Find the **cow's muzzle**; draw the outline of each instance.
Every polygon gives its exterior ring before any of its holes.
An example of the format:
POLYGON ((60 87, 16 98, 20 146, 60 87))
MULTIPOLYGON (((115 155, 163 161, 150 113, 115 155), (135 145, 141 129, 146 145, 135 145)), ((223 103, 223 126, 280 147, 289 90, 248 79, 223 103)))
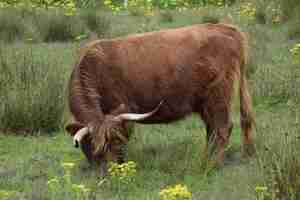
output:
POLYGON ((85 136, 89 134, 89 128, 87 127, 85 127, 81 129, 74 135, 73 140, 73 144, 77 149, 80 145, 82 140, 85 136))

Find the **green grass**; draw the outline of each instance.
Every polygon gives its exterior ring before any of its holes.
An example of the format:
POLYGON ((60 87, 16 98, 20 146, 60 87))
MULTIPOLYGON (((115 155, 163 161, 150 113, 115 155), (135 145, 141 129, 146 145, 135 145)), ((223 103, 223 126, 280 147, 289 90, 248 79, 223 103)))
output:
MULTIPOLYGON (((195 193, 201 192, 201 195, 207 194, 211 189, 210 183, 220 184, 217 183, 222 176, 232 172, 229 167, 219 171, 210 171, 209 173, 202 169, 201 151, 204 147, 204 129, 199 126, 198 119, 191 118, 187 120, 173 125, 140 126, 136 127, 135 133, 129 144, 128 155, 128 159, 136 162, 138 166, 137 176, 128 188, 121 186, 121 191, 127 190, 124 199, 157 199, 160 189, 170 184, 184 183, 195 193)), ((93 195, 100 196, 105 196, 109 199, 123 199, 117 197, 124 194, 118 194, 118 188, 112 187, 108 184, 98 187, 94 187, 100 180, 95 177, 97 170, 91 169, 80 151, 72 147, 71 138, 63 134, 59 134, 54 137, 28 137, 24 138, 9 136, 0 136, 0 143, 1 150, 0 187, 3 190, 9 190, 18 191, 17 195, 21 196, 24 195, 30 198, 35 195, 40 199, 47 199, 51 194, 47 193, 47 181, 55 176, 61 176, 63 173, 62 162, 73 162, 77 164, 72 171, 72 183, 85 184, 90 188, 93 188, 93 195)), ((245 166, 237 159, 232 158, 234 162, 230 165, 236 169, 243 170, 245 166)), ((234 139, 239 140, 236 130, 234 139)), ((57 195, 55 199, 66 198, 57 195)), ((235 149, 233 153, 240 154, 235 149)))
MULTIPOLYGON (((276 153, 276 149, 285 149, 282 139, 286 137, 282 132, 282 128, 290 134, 290 138, 294 138, 299 130, 299 124, 296 128, 290 125, 295 123, 293 114, 285 112, 288 107, 280 108, 269 108, 265 106, 259 106, 256 112, 259 121, 257 134, 258 157, 249 160, 241 158, 240 149, 240 131, 238 127, 238 118, 235 118, 235 127, 230 147, 227 151, 226 164, 222 169, 206 170, 202 154, 205 144, 205 133, 202 125, 196 116, 171 125, 138 125, 128 147, 128 159, 137 162, 137 173, 133 181, 126 185, 111 185, 111 179, 97 187, 101 180, 97 177, 97 169, 90 167, 80 151, 72 146, 71 138, 62 132, 53 137, 30 137, 0 136, 0 186, 1 190, 17 191, 14 197, 32 199, 82 199, 82 196, 76 198, 69 186, 65 183, 64 188, 57 188, 53 194, 49 190, 46 182, 56 176, 62 177, 65 173, 61 163, 68 162, 74 162, 75 166, 71 171, 71 179, 73 184, 82 184, 91 189, 90 197, 110 199, 159 199, 158 192, 169 185, 173 185, 178 183, 185 184, 193 194, 193 199, 251 199, 255 199, 255 187, 259 185, 269 185, 268 171, 262 171, 261 165, 270 165, 268 156, 276 153), (271 149, 269 153, 265 151, 265 146, 271 149), (280 120, 282 115, 286 116, 285 121, 280 120), (272 134, 267 131, 271 130, 272 134)), ((297 148, 299 154, 299 144, 297 148)))

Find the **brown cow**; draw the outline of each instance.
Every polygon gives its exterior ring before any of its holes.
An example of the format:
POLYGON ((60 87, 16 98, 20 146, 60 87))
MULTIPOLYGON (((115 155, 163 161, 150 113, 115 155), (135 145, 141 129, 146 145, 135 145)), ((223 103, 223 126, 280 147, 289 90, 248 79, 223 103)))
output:
POLYGON ((241 124, 243 132, 243 141, 246 153, 251 153, 253 149, 251 132, 254 120, 251 111, 251 99, 249 95, 245 73, 245 65, 247 53, 247 41, 243 33, 231 25, 219 24, 204 24, 134 35, 122 38, 95 41, 90 43, 81 50, 80 58, 73 71, 69 85, 69 106, 75 122, 70 124, 65 128, 74 138, 75 145, 80 146, 89 161, 94 161, 100 164, 103 173, 108 160, 121 161, 121 147, 126 144, 129 138, 129 122, 134 121, 142 123, 168 123, 182 118, 194 112, 199 114, 205 123, 207 131, 207 140, 213 144, 217 161, 222 162, 224 154, 224 147, 228 142, 232 128, 231 113, 231 106, 235 80, 239 81, 241 124))

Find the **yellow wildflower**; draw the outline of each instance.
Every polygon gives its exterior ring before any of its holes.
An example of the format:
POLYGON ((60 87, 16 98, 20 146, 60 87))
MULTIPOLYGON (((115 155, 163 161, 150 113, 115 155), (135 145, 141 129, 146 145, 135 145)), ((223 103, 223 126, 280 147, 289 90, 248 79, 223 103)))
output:
POLYGON ((256 186, 255 189, 256 193, 262 193, 266 191, 267 191, 267 187, 263 186, 256 186))
POLYGON ((240 9, 239 11, 239 15, 244 17, 248 17, 250 20, 254 20, 255 18, 256 12, 256 8, 252 3, 248 2, 249 3, 242 4, 240 9))
POLYGON ((116 178, 120 180, 128 180, 134 176, 136 172, 136 163, 132 161, 129 161, 129 162, 121 164, 111 162, 109 167, 108 172, 111 177, 116 178))
POLYGON ((66 162, 62 164, 62 167, 67 171, 72 169, 73 167, 74 169, 75 164, 71 162, 66 162))
POLYGON ((182 185, 180 184, 176 184, 178 185, 168 187, 165 189, 161 190, 161 192, 159 194, 162 200, 176 200, 191 199, 192 197, 192 196, 191 192, 188 191, 187 186, 182 185))

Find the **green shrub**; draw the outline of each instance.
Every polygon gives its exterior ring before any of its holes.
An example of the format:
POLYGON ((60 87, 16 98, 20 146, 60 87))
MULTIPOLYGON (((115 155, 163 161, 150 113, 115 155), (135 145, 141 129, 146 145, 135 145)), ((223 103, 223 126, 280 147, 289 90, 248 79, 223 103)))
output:
POLYGON ((162 10, 160 13, 160 21, 164 23, 170 23, 174 21, 174 17, 172 11, 170 10, 162 10))
POLYGON ((38 131, 46 132, 55 130, 60 127, 64 109, 64 98, 65 74, 64 70, 57 59, 49 59, 48 55, 41 55, 40 51, 35 49, 31 46, 25 45, 10 47, 1 44, 0 53, 0 92, 0 100, 1 104, 0 109, 0 130, 5 131, 10 131, 31 133, 38 131))
MULTIPOLYGON (((137 16, 141 17, 146 16, 152 16, 153 14, 153 3, 152 1, 142 0, 129 0, 128 2, 127 11, 133 16, 137 16)), ((115 11, 119 10, 123 8, 121 7, 120 6, 118 10, 118 7, 115 11)))
POLYGON ((263 8, 259 8, 256 10, 255 17, 256 21, 260 24, 266 24, 267 20, 267 17, 264 9, 263 8))
POLYGON ((26 27, 23 20, 22 15, 21 17, 17 11, 16 13, 13 9, 9 9, 3 10, 5 9, 0 9, 0 40, 4 41, 5 42, 11 42, 16 40, 20 40, 24 38, 24 35, 26 31, 26 27))
POLYGON ((300 7, 300 1, 298 0, 280 0, 281 9, 282 9, 283 18, 286 20, 287 20, 294 17, 294 16, 298 14, 300 7))
MULTIPOLYGON (((263 185, 267 186, 267 193, 269 198, 264 199, 283 199, 296 200, 300 199, 300 160, 298 159, 300 156, 300 139, 297 135, 298 129, 291 124, 298 122, 292 120, 295 116, 285 117, 291 121, 282 119, 281 117, 277 117, 273 116, 272 125, 261 127, 259 129, 259 135, 264 138, 260 139, 264 141, 263 150, 258 156, 258 159, 263 177, 264 177, 264 181, 263 185), (275 120, 283 120, 287 123, 283 128, 281 123, 275 120), (281 124, 281 128, 277 125, 274 124, 281 124), (272 132, 272 135, 268 134, 272 132)), ((285 106, 285 109, 291 109, 289 108, 285 106)))
POLYGON ((216 15, 205 15, 203 16, 202 17, 202 23, 218 23, 219 21, 219 17, 216 15))
POLYGON ((290 23, 289 21, 288 30, 288 37, 291 39, 300 38, 300 19, 296 19, 292 20, 290 23))
POLYGON ((46 10, 38 12, 35 16, 34 24, 37 26, 43 41, 49 42, 54 41, 66 41, 73 40, 77 37, 81 35, 86 34, 87 30, 86 26, 85 25, 81 19, 76 15, 72 16, 66 16, 63 11, 58 10, 54 10, 44 11, 46 10))
POLYGON ((201 23, 218 23, 220 20, 220 16, 210 8, 206 8, 208 9, 203 10, 203 13, 201 19, 201 23))
POLYGON ((41 9, 37 10, 24 7, 19 8, 12 8, 0 9, 0 40, 7 42, 10 42, 18 40, 27 41, 43 41, 47 42, 56 41, 64 41, 73 40, 77 37, 87 33, 88 31, 86 26, 82 20, 76 15, 68 16, 64 13, 64 10, 54 9, 49 10, 41 9))
POLYGON ((91 31, 97 34, 99 38, 104 37, 110 32, 111 25, 111 21, 109 17, 104 13, 99 13, 95 10, 93 9, 89 9, 87 10, 83 10, 81 13, 81 18, 82 18, 89 29, 91 31))

